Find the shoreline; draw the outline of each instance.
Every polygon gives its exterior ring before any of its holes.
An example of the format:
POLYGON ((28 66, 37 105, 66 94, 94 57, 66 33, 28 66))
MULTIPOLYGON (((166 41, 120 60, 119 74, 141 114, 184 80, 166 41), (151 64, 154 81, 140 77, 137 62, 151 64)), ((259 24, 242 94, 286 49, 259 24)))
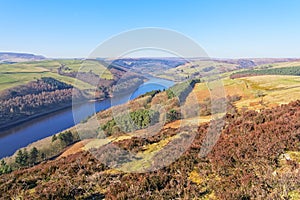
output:
POLYGON ((12 122, 7 123, 4 125, 0 125, 0 130, 1 128, 0 136, 2 131, 3 132, 4 132, 14 127, 25 123, 37 118, 49 115, 50 114, 61 111, 68 108, 72 107, 72 103, 71 105, 67 105, 61 106, 58 108, 54 108, 44 112, 39 113, 26 117, 22 119, 16 120, 12 122))
MULTIPOLYGON (((93 102, 97 102, 101 103, 101 102, 109 100, 112 96, 107 96, 107 97, 99 99, 86 99, 85 101, 77 102, 76 104, 68 103, 61 105, 61 106, 48 109, 44 112, 38 113, 29 117, 28 117, 5 124, 1 126, 0 127, 0 138, 10 137, 10 135, 14 132, 18 132, 22 131, 23 128, 26 128, 26 126, 30 126, 33 123, 39 123, 39 118, 43 123, 43 120, 49 118, 47 117, 52 117, 52 115, 60 115, 59 111, 63 114, 65 112, 69 112, 71 111, 67 109, 72 109, 72 106, 78 106, 89 103, 92 104, 93 102), (5 130, 3 130, 3 127, 5 127, 5 130)), ((41 140, 48 137, 44 137, 38 140, 34 139, 30 139, 30 141, 25 144, 23 144, 14 151, 11 155, 12 155, 19 149, 29 145, 30 144, 36 141, 41 140)), ((7 150, 8 153, 4 153, 2 157, 10 157, 9 154, 10 150, 7 150)), ((170 86, 174 84, 174 82, 166 79, 161 79, 167 81, 168 83, 171 82, 170 86)), ((168 84, 164 87, 170 87, 168 84)), ((151 91, 156 89, 152 88, 151 91)), ((155 77, 155 78, 160 79, 162 78, 159 78, 155 77)), ((9 142, 11 143, 10 139, 9 142)), ((106 104, 105 102, 104 105, 106 104)))
POLYGON ((13 128, 31 121, 35 119, 37 119, 41 117, 45 117, 45 116, 60 112, 61 111, 67 110, 68 109, 73 107, 71 106, 78 106, 85 103, 100 102, 110 98, 104 98, 102 99, 97 99, 84 101, 74 104, 70 103, 66 105, 59 106, 58 108, 53 108, 46 111, 29 116, 22 119, 16 120, 12 122, 8 123, 7 123, 4 125, 0 125, 0 137, 6 135, 5 132, 8 131, 13 128))
MULTIPOLYGON (((7 123, 3 125, 0 125, 0 137, 6 134, 2 134, 5 132, 9 130, 10 129, 35 119, 49 115, 57 112, 62 111, 71 107, 75 105, 80 105, 84 103, 93 102, 100 102, 108 99, 113 97, 110 94, 108 97, 99 99, 87 99, 87 101, 84 101, 74 104, 71 102, 70 105, 63 105, 57 108, 53 108, 47 111, 39 113, 26 117, 22 119, 15 120, 15 121, 7 123)), ((145 78, 147 79, 143 80, 143 83, 147 82, 149 79, 150 78, 145 78)), ((150 77, 162 79, 164 78, 155 77, 151 75, 148 76, 150 77)), ((165 80, 172 81, 172 80, 165 79, 165 80)))

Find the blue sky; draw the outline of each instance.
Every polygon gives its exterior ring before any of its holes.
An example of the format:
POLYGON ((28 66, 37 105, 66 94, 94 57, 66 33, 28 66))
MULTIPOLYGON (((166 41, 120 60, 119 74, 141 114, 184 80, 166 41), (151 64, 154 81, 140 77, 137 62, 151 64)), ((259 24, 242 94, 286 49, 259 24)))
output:
POLYGON ((212 57, 232 58, 249 57, 300 57, 300 1, 294 0, 218 0, 114 0, 50 0, 46 1, 38 0, 0 0, 0 17, 1 21, 0 44, 0 51, 25 52, 40 54, 50 57, 85 57, 102 42, 114 35, 127 30, 145 27, 157 27, 175 30, 193 39, 212 57))

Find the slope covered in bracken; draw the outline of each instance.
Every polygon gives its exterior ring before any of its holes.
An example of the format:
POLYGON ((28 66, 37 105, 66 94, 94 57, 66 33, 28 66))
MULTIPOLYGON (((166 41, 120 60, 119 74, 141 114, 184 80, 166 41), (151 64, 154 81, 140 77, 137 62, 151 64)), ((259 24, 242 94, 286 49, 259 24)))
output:
MULTIPOLYGON (((298 199, 300 192, 300 121, 300 100, 274 108, 259 111, 242 111, 238 113, 229 113, 224 117, 225 123, 222 133, 216 144, 205 158, 198 156, 208 129, 209 123, 201 124, 197 129, 196 136, 187 151, 178 159, 170 165, 152 172, 142 173, 127 173, 108 168, 94 157, 95 154, 83 151, 52 161, 47 161, 30 168, 20 169, 8 174, 0 175, 0 195, 2 199, 21 197, 27 199, 115 199, 214 199, 298 199)), ((137 153, 143 151, 145 147, 152 145, 173 136, 177 130, 172 128, 165 128, 155 135, 146 138, 134 137, 113 143, 121 148, 137 153)), ((169 151, 177 151, 170 148, 169 151)))

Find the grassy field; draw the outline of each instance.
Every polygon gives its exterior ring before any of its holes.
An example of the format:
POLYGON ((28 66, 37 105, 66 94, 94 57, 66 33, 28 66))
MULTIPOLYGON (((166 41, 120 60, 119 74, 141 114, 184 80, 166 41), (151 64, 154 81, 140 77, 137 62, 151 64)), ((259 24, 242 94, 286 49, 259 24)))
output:
POLYGON ((113 76, 103 65, 96 61, 90 60, 85 61, 81 60, 76 60, 72 59, 68 60, 50 60, 33 62, 29 62, 10 64, 0 64, 0 91, 13 87, 25 84, 31 81, 38 79, 42 77, 51 77, 63 82, 70 84, 80 89, 89 89, 93 87, 89 84, 71 77, 59 75, 56 70, 62 65, 63 65, 68 69, 64 72, 74 72, 78 71, 83 72, 89 72, 91 71, 96 74, 103 78, 112 80, 113 76))
POLYGON ((276 68, 291 67, 299 67, 300 65, 300 61, 295 61, 293 62, 283 62, 268 64, 260 65, 255 68, 261 69, 264 68, 276 68))
MULTIPOLYGON (((244 107, 257 110, 264 108, 273 107, 277 105, 288 103, 297 99, 300 99, 300 76, 290 76, 268 75, 264 76, 258 76, 235 79, 225 78, 221 80, 223 84, 226 96, 240 95, 243 98, 237 102, 236 101, 236 106, 240 109, 244 107)), ((203 102, 205 98, 210 97, 210 92, 206 83, 198 83, 195 87, 193 91, 197 98, 197 101, 203 102)), ((188 99, 190 102, 194 101, 194 99, 188 99)))
POLYGON ((85 82, 76 79, 71 77, 63 76, 53 72, 39 72, 25 73, 21 73, 15 72, 17 73, 10 73, 8 74, 4 73, 0 73, 0 91, 13 87, 25 84, 31 81, 33 81, 39 79, 43 77, 51 77, 63 82, 70 84, 80 89, 89 89, 94 87, 85 82))
POLYGON ((197 76, 201 75, 204 76, 217 73, 218 74, 221 72, 229 71, 235 69, 236 69, 237 65, 233 64, 219 62, 211 61, 195 61, 182 65, 181 65, 175 68, 172 68, 166 71, 162 72, 158 72, 157 76, 168 79, 173 80, 182 80, 186 78, 190 78, 193 76, 197 76))

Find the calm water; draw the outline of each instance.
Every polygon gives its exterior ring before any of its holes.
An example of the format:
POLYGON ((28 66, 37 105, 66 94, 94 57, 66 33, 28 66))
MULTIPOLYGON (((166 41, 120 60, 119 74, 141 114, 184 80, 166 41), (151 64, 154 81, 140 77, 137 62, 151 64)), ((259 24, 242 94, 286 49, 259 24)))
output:
MULTIPOLYGON (((83 120, 92 115, 96 112, 110 108, 112 106, 111 99, 108 99, 100 102, 86 103, 81 105, 74 108, 70 108, 66 109, 50 114, 37 118, 5 131, 0 131, 0 158, 12 155, 18 148, 24 147, 33 142, 39 140, 57 133, 61 131, 71 127, 83 120)), ((153 90, 162 90, 172 86, 174 82, 167 80, 155 78, 151 77, 148 81, 140 86, 133 94, 119 98, 113 101, 113 105, 122 104, 141 95, 153 90)))

